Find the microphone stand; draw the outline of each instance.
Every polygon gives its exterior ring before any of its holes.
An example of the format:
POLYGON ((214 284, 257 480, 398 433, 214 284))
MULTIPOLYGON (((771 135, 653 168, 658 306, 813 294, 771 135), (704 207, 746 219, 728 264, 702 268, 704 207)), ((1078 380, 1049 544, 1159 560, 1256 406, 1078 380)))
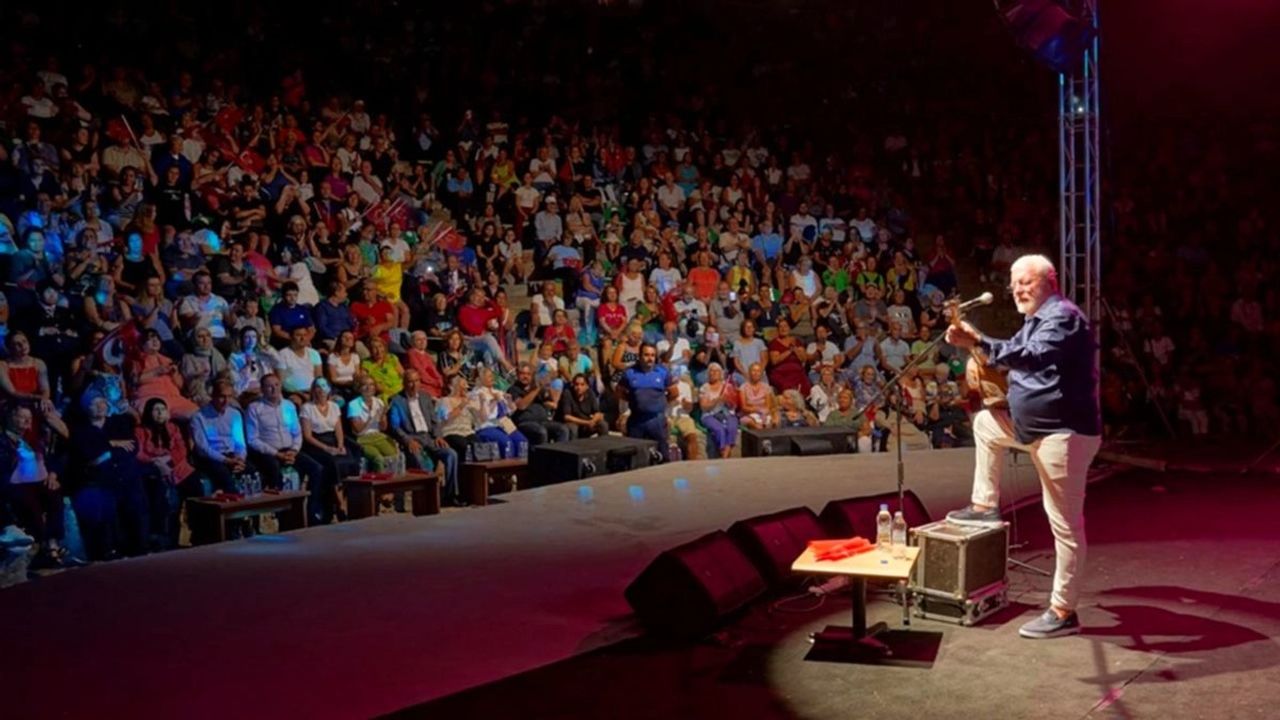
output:
MULTIPOLYGON (((890 388, 900 388, 902 380, 908 371, 919 366, 924 358, 928 357, 945 339, 945 331, 940 333, 928 344, 922 353, 914 356, 894 375, 885 383, 871 400, 858 410, 858 415, 865 415, 870 408, 887 401, 890 388)), ((902 419, 901 392, 895 408, 896 462, 898 509, 905 513, 905 471, 903 459, 902 436, 902 419)))
MULTIPOLYGON (((908 362, 882 386, 873 398, 859 410, 857 414, 865 417, 868 410, 880 403, 887 401, 890 388, 897 388, 899 401, 895 404, 896 475, 898 500, 898 511, 905 513, 905 468, 903 458, 902 431, 902 420, 903 410, 902 406, 901 381, 908 371, 919 366, 924 358, 929 356, 945 340, 945 332, 940 332, 926 347, 922 353, 912 356, 908 362)), ((903 626, 910 626, 910 597, 904 582, 899 582, 897 589, 903 609, 903 626)), ((874 417, 869 421, 874 423, 874 417)))

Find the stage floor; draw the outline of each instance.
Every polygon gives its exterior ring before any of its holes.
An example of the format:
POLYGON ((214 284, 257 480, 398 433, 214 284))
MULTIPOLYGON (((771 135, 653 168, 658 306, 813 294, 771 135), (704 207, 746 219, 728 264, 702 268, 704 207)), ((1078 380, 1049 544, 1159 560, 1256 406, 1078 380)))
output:
MULTIPOLYGON (((798 458, 785 457, 686 462, 503 495, 504 503, 421 518, 394 515, 93 566, 0 590, 0 615, 6 619, 0 673, 6 685, 6 717, 149 717, 222 718, 244 714, 291 717, 369 717, 444 696, 598 649, 639 634, 622 590, 659 552, 740 519, 800 505, 819 510, 828 500, 891 491, 897 474, 891 454, 798 458)), ((905 464, 908 482, 935 516, 965 502, 970 486, 972 450, 907 452, 905 464)), ((1010 490, 1024 494, 1039 489, 1028 466, 1010 490)))
MULTIPOLYGON (((808 599, 789 604, 792 614, 762 603, 714 637, 698 644, 664 644, 642 637, 398 713, 399 718, 504 718, 516 707, 522 720, 574 716, 612 719, 739 717, 766 720, 860 718, 907 719, 1206 718, 1260 719, 1276 717, 1280 699, 1280 525, 1280 496, 1271 477, 1163 475, 1137 471, 1093 486, 1089 494, 1090 567, 1080 613, 1085 627, 1081 636, 1034 642, 1017 637, 1017 627, 1043 609, 1051 581, 1021 570, 1011 574, 1016 603, 973 629, 915 620, 912 628, 944 632, 940 655, 931 669, 858 666, 806 661, 809 634, 829 624, 848 625, 849 597, 830 597, 817 609, 808 599)), ((1051 540, 1042 510, 1032 504, 1018 512, 1019 531, 1029 546, 1017 556, 1041 567, 1052 567, 1051 540)), ((869 620, 899 624, 902 609, 885 599, 870 605, 869 620)))

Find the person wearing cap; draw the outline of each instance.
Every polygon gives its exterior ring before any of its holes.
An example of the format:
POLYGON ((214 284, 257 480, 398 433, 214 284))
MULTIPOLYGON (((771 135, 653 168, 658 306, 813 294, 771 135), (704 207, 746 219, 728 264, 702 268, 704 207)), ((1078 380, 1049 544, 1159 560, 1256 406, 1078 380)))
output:
POLYGON ((373 124, 370 116, 366 111, 366 105, 364 99, 356 99, 353 103, 351 111, 347 115, 347 127, 349 131, 357 136, 362 136, 368 133, 373 124))
POLYGON ((558 202, 555 196, 551 195, 546 198, 543 209, 534 216, 534 224, 536 236, 539 242, 545 247, 559 241, 564 232, 563 223, 558 202))

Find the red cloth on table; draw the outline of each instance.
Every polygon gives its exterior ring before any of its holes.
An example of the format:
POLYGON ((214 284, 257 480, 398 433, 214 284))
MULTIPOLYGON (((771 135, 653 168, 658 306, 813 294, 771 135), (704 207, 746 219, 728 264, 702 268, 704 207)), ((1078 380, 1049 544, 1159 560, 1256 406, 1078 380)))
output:
POLYGON ((813 540, 808 542, 808 548, 813 551, 815 560, 826 561, 842 559, 873 550, 877 546, 866 538, 858 537, 848 539, 838 540, 813 540))

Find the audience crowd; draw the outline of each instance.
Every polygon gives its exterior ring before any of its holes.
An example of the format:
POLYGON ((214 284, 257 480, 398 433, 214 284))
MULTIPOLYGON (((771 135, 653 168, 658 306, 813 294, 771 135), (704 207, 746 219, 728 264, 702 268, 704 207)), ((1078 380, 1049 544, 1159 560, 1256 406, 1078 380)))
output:
MULTIPOLYGON (((1049 245, 1056 223, 1048 136, 982 125, 969 110, 983 98, 958 98, 956 113, 931 99, 933 124, 872 122, 844 130, 847 148, 824 148, 793 130, 715 116, 700 101, 654 108, 625 125, 580 113, 442 103, 365 102, 357 84, 329 93, 313 93, 302 70, 241 86, 216 71, 88 65, 67 70, 53 54, 28 63, 0 97, 6 140, 0 148, 0 388, 4 401, 0 517, 6 543, 35 540, 47 565, 74 562, 63 546, 65 518, 76 519, 90 561, 175 547, 183 499, 253 486, 306 488, 312 524, 341 519, 340 480, 356 473, 416 468, 441 474, 446 501, 459 504, 457 469, 466 461, 524 456, 531 446, 612 432, 652 439, 665 459, 729 457, 743 428, 838 426, 857 434, 859 452, 885 450, 898 428, 912 447, 949 447, 969 442, 962 352, 937 340, 965 267, 970 286, 1003 284, 1016 253, 1049 245), (896 391, 884 383, 916 360, 896 391)), ((1210 422, 1183 405, 1195 389, 1173 353, 1231 359, 1268 337, 1271 294, 1257 281, 1233 301, 1224 288, 1252 267, 1215 265, 1211 252, 1230 230, 1244 249, 1265 230, 1258 210, 1225 218, 1218 155, 1205 152, 1201 185, 1164 189, 1135 179, 1114 203, 1121 230, 1149 255, 1116 253, 1112 266, 1121 329, 1132 334, 1133 358, 1108 349, 1109 368, 1144 368, 1155 398, 1197 431, 1261 419, 1257 389, 1267 374, 1214 374, 1219 384, 1255 382, 1250 393, 1204 388, 1210 422), (1171 340, 1159 328, 1161 308, 1174 320, 1230 316, 1229 331, 1171 340), (1177 304, 1124 280, 1154 262, 1177 304), (1153 251, 1182 220, 1199 223, 1173 261, 1153 251)), ((1126 414, 1141 406, 1128 371, 1103 374, 1121 382, 1126 414)))

